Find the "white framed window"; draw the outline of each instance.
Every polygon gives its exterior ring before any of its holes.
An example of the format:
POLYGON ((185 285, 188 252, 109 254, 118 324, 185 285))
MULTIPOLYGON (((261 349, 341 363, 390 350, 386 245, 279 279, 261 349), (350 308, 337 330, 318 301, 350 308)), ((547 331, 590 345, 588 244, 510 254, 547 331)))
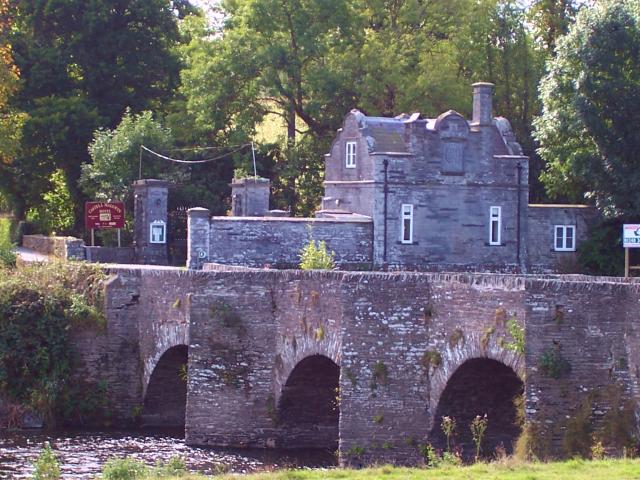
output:
POLYGON ((501 206, 490 206, 489 239, 489 245, 501 245, 501 206))
POLYGON ((401 242, 404 244, 409 244, 413 243, 413 204, 402 204, 401 209, 401 242))
POLYGON ((166 222, 157 220, 150 223, 150 243, 155 244, 166 244, 166 222))
POLYGON ((346 144, 345 167, 348 168, 356 168, 356 141, 347 141, 346 144))
POLYGON ((575 251, 576 247, 576 234, 575 236, 576 229, 576 225, 554 225, 554 251, 575 251))

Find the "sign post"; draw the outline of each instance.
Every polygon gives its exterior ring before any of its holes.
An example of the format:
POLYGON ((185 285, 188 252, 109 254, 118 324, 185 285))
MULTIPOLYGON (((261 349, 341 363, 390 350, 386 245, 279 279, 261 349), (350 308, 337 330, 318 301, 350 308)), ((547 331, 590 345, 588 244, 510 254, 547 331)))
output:
POLYGON ((95 229, 117 229, 118 248, 121 244, 120 229, 125 227, 125 207, 123 202, 85 202, 85 228, 91 231, 91 245, 95 247, 94 236, 95 229))
POLYGON ((640 270, 640 266, 630 266, 630 248, 640 248, 640 224, 623 224, 623 246, 625 250, 625 278, 630 277, 630 270, 640 270))

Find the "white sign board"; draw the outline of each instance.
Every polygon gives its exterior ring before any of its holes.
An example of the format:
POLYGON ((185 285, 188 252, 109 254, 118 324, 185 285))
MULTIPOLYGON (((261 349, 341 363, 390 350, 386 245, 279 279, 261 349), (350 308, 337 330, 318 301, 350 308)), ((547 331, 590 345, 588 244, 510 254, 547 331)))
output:
POLYGON ((623 229, 623 248, 640 248, 640 224, 624 224, 623 229))

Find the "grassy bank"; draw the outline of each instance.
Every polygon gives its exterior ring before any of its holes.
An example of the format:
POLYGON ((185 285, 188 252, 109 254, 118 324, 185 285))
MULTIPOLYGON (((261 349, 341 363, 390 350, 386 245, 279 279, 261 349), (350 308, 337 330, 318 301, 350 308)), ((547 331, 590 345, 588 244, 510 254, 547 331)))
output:
POLYGON ((376 468, 356 470, 341 469, 323 470, 289 470, 247 475, 227 475, 211 477, 184 474, 180 475, 167 475, 166 470, 155 473, 150 473, 144 476, 122 477, 116 478, 137 478, 151 480, 170 479, 179 480, 202 480, 206 479, 235 480, 315 480, 334 479, 357 480, 419 480, 430 479, 465 480, 558 480, 562 479, 581 480, 623 480, 640 479, 640 460, 615 460, 611 459, 594 461, 582 460, 571 460, 562 462, 542 463, 522 463, 510 459, 503 462, 481 463, 465 467, 446 466, 437 468, 402 468, 386 466, 376 468))

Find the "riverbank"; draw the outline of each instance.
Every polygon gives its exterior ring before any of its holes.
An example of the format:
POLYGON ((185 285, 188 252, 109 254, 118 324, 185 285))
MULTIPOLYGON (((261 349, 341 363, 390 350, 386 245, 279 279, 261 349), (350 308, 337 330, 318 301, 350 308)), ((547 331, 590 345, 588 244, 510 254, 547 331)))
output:
MULTIPOLYGON (((215 478, 221 480, 328 480, 332 479, 353 480, 421 480, 427 479, 468 480, 612 480, 640 480, 640 460, 616 460, 612 459, 592 461, 578 459, 561 462, 539 463, 525 463, 508 459, 502 462, 482 463, 464 467, 447 466, 436 468, 405 468, 386 466, 376 468, 356 470, 340 469, 318 470, 288 470, 246 475, 227 475, 215 478)), ((170 476, 174 480, 201 480, 213 478, 197 475, 170 476)), ((149 476, 149 480, 169 479, 165 476, 149 476)))

